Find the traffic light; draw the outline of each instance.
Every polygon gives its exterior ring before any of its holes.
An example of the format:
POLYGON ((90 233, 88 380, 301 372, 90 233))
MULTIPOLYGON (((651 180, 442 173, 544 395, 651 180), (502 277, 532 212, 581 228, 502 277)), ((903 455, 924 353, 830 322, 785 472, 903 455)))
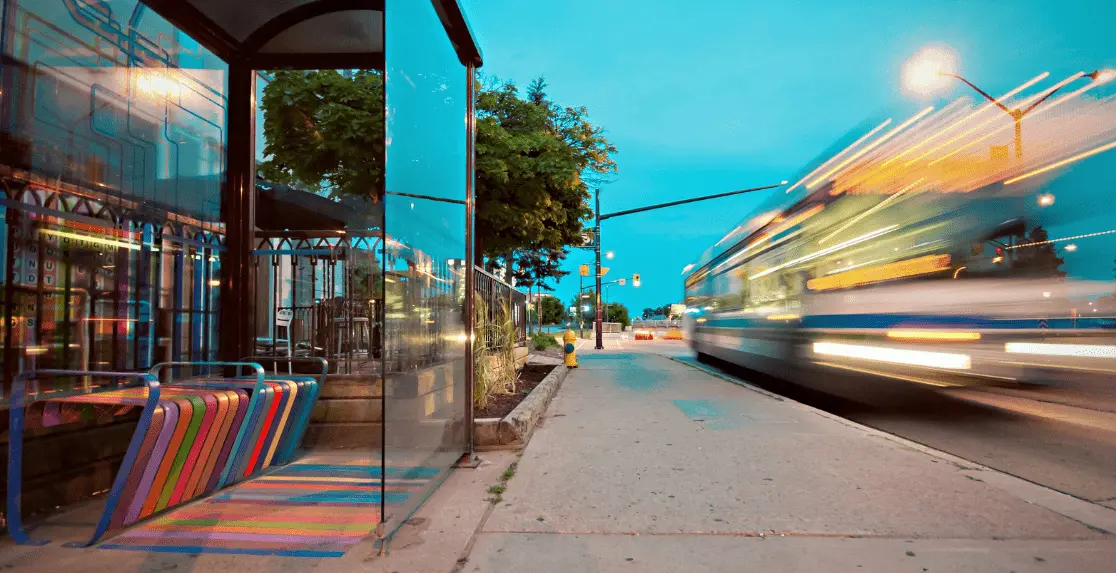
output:
POLYGON ((625 278, 621 278, 620 280, 619 278, 618 284, 621 286, 625 286, 626 284, 626 280, 625 278))
POLYGON ((589 276, 589 265, 587 264, 582 264, 579 268, 579 272, 580 276, 589 276))
POLYGON ((633 274, 633 286, 635 287, 639 287, 640 285, 640 274, 633 274))

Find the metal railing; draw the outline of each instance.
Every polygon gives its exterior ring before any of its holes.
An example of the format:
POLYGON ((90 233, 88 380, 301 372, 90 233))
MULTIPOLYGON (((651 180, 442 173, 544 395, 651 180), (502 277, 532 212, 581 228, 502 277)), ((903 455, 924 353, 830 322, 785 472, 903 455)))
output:
MULTIPOLYGON (((515 342, 517 346, 526 344, 527 336, 527 310, 526 306, 527 296, 524 292, 516 289, 509 284, 479 267, 474 267, 475 290, 484 307, 489 322, 499 324, 509 317, 504 312, 510 313, 510 317, 515 330, 515 342)), ((486 346, 492 348, 491 341, 485 340, 486 346)))

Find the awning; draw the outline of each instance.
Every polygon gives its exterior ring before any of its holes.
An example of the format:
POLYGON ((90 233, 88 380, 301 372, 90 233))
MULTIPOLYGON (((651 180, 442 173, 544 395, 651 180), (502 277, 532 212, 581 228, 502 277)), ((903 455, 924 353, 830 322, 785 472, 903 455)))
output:
MULTIPOLYGON (((383 69, 383 33, 385 0, 277 0, 255 1, 225 0, 146 0, 145 4, 227 62, 234 60, 245 62, 254 69, 296 68, 317 69, 324 68, 337 69, 350 68, 383 69)), ((463 65, 480 66, 482 62, 480 53, 457 0, 433 0, 434 7, 463 65)), ((423 0, 397 0, 408 2, 423 0)))

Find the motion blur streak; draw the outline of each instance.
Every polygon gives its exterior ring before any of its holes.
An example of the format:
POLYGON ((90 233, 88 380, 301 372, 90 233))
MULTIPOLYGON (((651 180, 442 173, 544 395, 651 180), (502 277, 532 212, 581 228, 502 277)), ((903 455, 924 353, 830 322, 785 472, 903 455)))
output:
POLYGON ((969 355, 948 353, 921 351, 870 346, 854 345, 826 342, 815 342, 812 347, 815 353, 823 355, 830 355, 889 363, 950 369, 966 370, 971 368, 971 359, 969 355))
POLYGON ((855 148, 891 123, 892 119, 889 118, 885 121, 851 144, 801 179, 791 187, 786 190, 788 194, 801 185, 805 181, 823 169, 844 154, 855 148))
POLYGON ((884 135, 845 160, 840 164, 824 175, 819 177, 807 184, 807 188, 811 188, 815 187, 820 183, 839 171, 853 161, 879 146, 928 114, 933 111, 934 106, 929 106, 894 128, 884 135))
POLYGON ((862 368, 822 361, 818 361, 814 363, 822 366, 831 367, 858 373, 884 377, 938 387, 948 387, 953 385, 923 378, 903 375, 862 368))
POLYGON ((819 291, 878 283, 901 278, 906 278, 938 272, 950 269, 951 255, 933 255, 865 268, 809 280, 806 287, 811 290, 819 291))
POLYGON ((779 270, 812 260, 845 248, 880 236, 898 229, 898 225, 890 225, 890 226, 882 228, 825 249, 766 270, 749 277, 752 280, 769 275, 779 270))
POLYGON ((1091 233, 1061 238, 1047 240, 1045 241, 1033 242, 1011 246, 1007 248, 1011 250, 1027 247, 1049 244, 1063 241, 1094 237, 1113 234, 1116 233, 1116 229, 1091 233))
POLYGON ((887 332, 887 338, 903 340, 934 341, 975 341, 981 339, 981 334, 977 332, 928 331, 924 330, 895 330, 887 332))
POLYGON ((1116 148, 1116 141, 1107 144, 1054 163, 1024 174, 1004 181, 1004 185, 1010 185, 1017 182, 1052 170, 1103 152, 1116 148))
POLYGON ((1010 342, 1005 344, 1005 352, 1020 354, 1033 354, 1053 356, 1069 356, 1099 358, 1116 358, 1116 346, 1100 345, 1062 344, 1035 343, 1010 342))

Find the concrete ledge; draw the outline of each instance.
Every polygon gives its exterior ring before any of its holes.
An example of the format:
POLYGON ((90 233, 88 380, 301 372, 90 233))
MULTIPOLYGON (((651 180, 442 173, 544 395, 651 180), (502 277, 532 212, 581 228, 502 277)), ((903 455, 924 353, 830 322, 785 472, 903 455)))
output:
POLYGON ((501 419, 495 418, 474 419, 474 446, 479 451, 516 448, 526 445, 538 423, 569 371, 565 365, 557 365, 508 415, 501 419))

